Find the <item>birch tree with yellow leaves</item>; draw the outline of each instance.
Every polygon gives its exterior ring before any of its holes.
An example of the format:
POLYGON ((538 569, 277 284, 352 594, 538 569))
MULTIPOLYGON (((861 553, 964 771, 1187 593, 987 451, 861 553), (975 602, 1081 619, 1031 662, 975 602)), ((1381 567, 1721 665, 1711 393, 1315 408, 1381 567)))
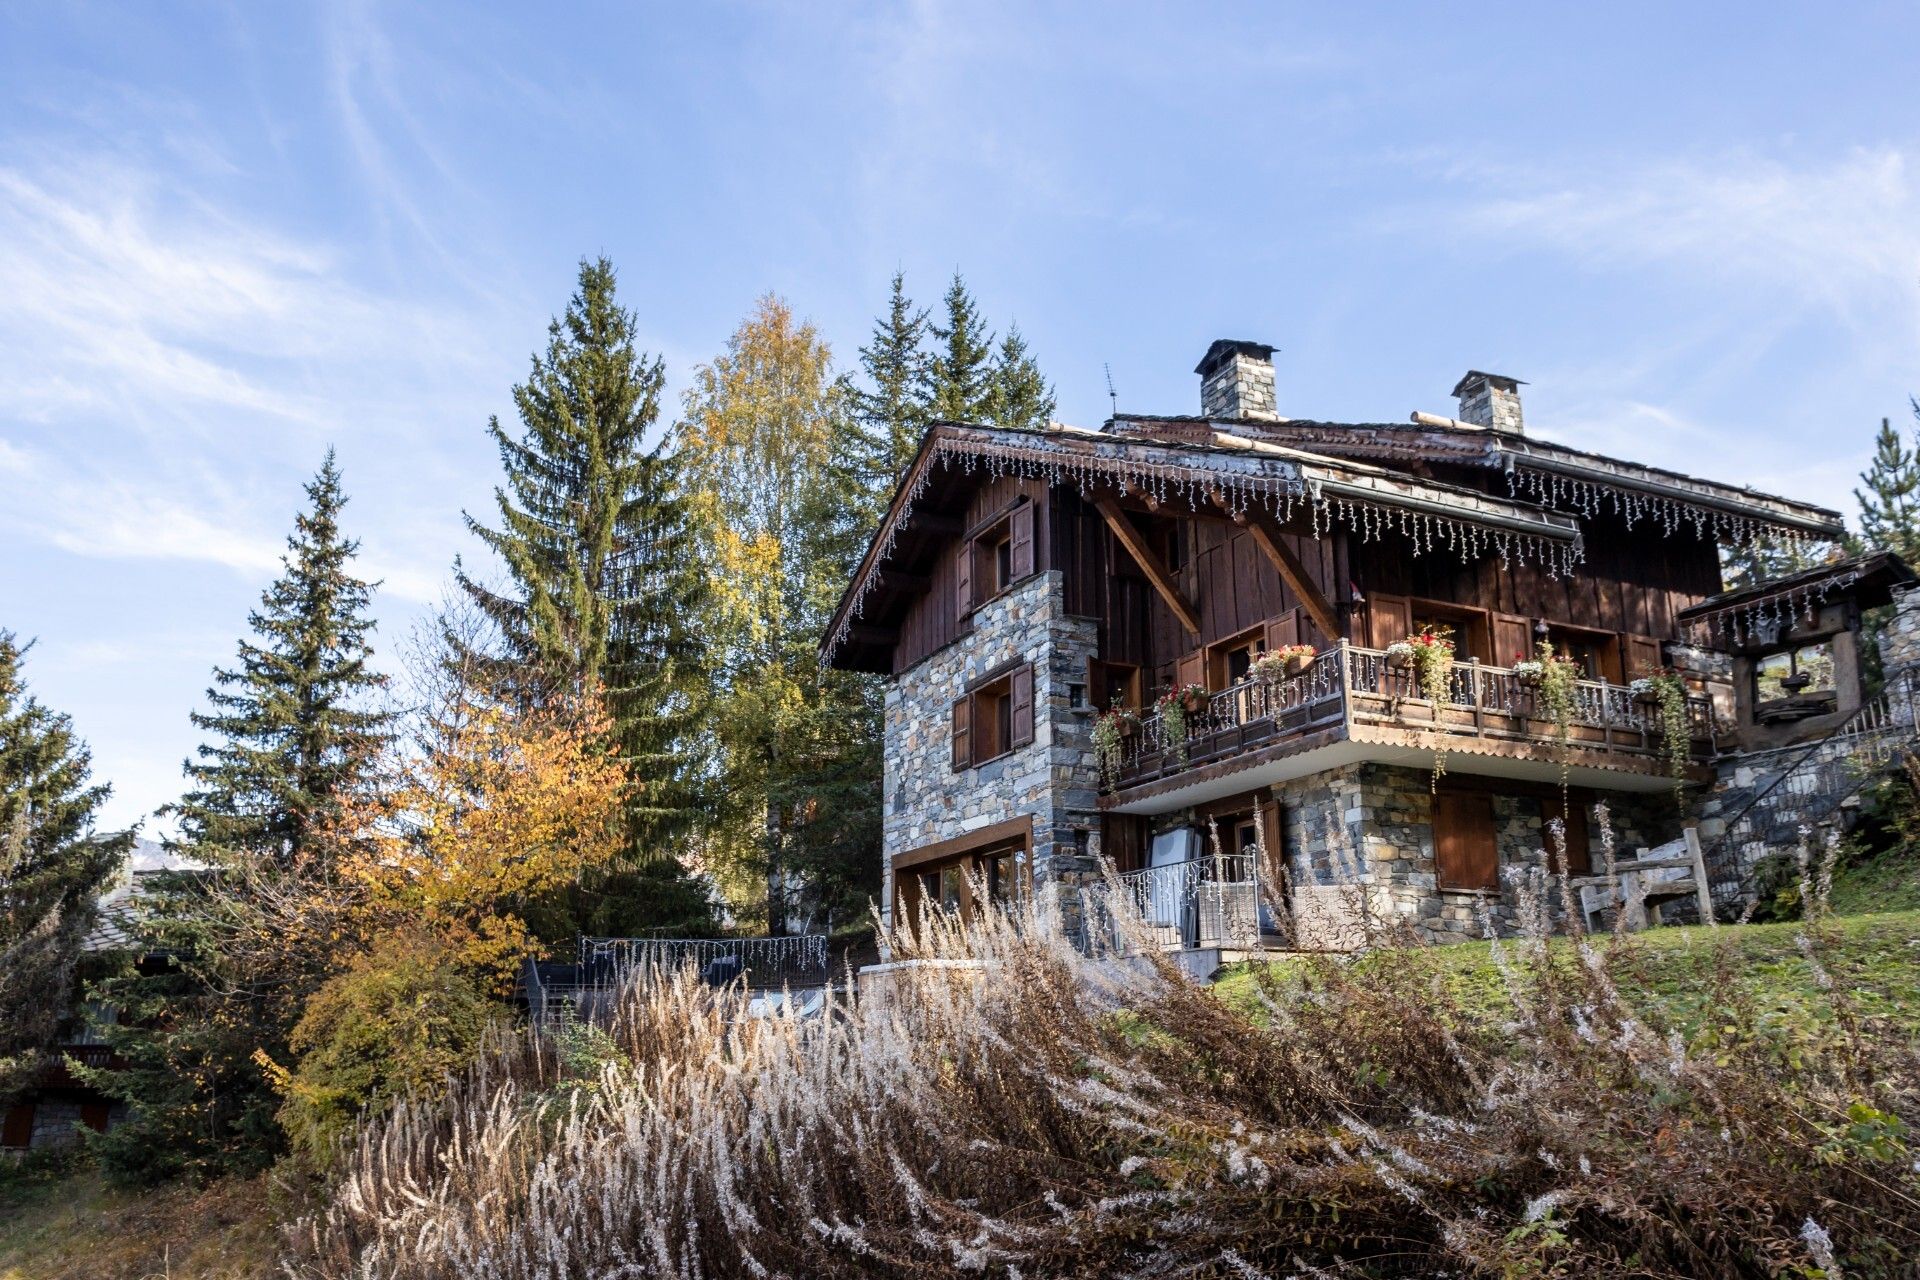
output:
POLYGON ((779 933, 805 916, 814 925, 856 913, 875 882, 879 840, 879 694, 870 678, 820 670, 815 653, 820 631, 851 569, 851 550, 834 516, 862 497, 847 461, 853 434, 846 385, 835 375, 830 348, 811 324, 797 319, 783 299, 762 297, 716 359, 696 369, 674 440, 709 578, 707 628, 715 682, 711 731, 721 784, 713 822, 703 837, 703 863, 740 915, 764 916, 768 929, 779 933))

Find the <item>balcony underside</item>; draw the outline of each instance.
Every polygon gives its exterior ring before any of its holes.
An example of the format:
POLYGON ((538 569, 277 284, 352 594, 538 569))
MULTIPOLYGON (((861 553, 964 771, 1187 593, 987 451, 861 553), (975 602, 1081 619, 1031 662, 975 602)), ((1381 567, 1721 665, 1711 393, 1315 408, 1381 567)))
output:
MULTIPOLYGON (((1372 763, 1430 770, 1435 761, 1434 736, 1429 732, 1396 727, 1355 724, 1350 732, 1338 722, 1327 728, 1284 738, 1224 758, 1198 764, 1158 780, 1127 787, 1101 799, 1102 808, 1117 813, 1150 814, 1166 812, 1357 763, 1372 763)), ((1449 773, 1560 783, 1560 762, 1537 741, 1448 735, 1444 766, 1449 773)), ((1662 760, 1652 756, 1638 758, 1574 747, 1568 751, 1567 783, 1572 786, 1612 791, 1659 792, 1675 785, 1662 760)), ((1710 771, 1695 763, 1687 768, 1688 782, 1707 782, 1710 771)))

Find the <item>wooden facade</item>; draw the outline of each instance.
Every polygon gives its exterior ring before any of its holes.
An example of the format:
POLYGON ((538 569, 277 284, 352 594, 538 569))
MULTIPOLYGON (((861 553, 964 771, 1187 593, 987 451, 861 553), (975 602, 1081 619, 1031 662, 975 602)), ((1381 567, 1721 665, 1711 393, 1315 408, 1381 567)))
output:
POLYGON ((1067 611, 1101 620, 1101 660, 1139 669, 1143 693, 1189 679, 1211 684, 1200 655, 1236 637, 1258 634, 1261 642, 1301 642, 1324 648, 1341 638, 1380 648, 1405 637, 1423 617, 1453 625, 1459 653, 1502 667, 1534 652, 1541 622, 1562 650, 1577 640, 1595 649, 1595 676, 1620 682, 1661 661, 1659 645, 1678 636, 1676 614, 1720 590, 1718 547, 1688 526, 1669 532, 1650 522, 1599 518, 1586 541, 1586 560, 1576 574, 1557 578, 1533 563, 1490 556, 1467 562, 1442 547, 1417 554, 1407 538, 1391 533, 1364 540, 1345 530, 1277 532, 1334 612, 1340 635, 1325 636, 1250 529, 1220 514, 1122 502, 1126 517, 1165 558, 1171 577, 1198 615, 1199 631, 1187 629, 1092 503, 1073 487, 1004 476, 971 486, 938 525, 947 530, 915 566, 917 591, 901 615, 889 667, 897 675, 968 633, 968 609, 954 602, 970 591, 972 535, 1022 504, 1030 504, 1033 568, 1061 571, 1067 611))

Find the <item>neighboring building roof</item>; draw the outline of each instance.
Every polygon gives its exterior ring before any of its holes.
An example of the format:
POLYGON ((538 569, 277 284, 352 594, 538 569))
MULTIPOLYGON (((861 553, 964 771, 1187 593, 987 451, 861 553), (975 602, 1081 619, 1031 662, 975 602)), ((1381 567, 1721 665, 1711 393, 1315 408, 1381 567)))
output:
POLYGON ((1676 613, 1675 622, 1699 632, 1732 638, 1737 642, 1761 629, 1761 623, 1777 623, 1834 600, 1851 600, 1864 609, 1891 603, 1893 589, 1920 581, 1911 567, 1890 551, 1879 551, 1832 561, 1798 573, 1714 595, 1676 613))
POLYGON ((138 838, 113 882, 100 899, 99 918, 84 944, 88 951, 120 950, 132 945, 132 926, 139 898, 153 889, 158 878, 170 875, 198 875, 214 871, 212 866, 173 851, 154 841, 138 838))
POLYGON ((1057 424, 1042 430, 999 428, 944 422, 929 428, 830 624, 822 644, 822 661, 830 662, 879 577, 934 468, 948 462, 975 470, 1085 483, 1093 479, 1128 482, 1159 495, 1179 494, 1194 503, 1223 502, 1231 512, 1263 507, 1282 523, 1305 514, 1317 530, 1339 522, 1367 534, 1391 528, 1409 534, 1421 548, 1443 545, 1471 555, 1490 553, 1537 560, 1563 572, 1581 555, 1578 521, 1532 504, 1433 481, 1356 460, 1315 453, 1267 439, 1210 428, 1148 439, 1143 433, 1086 430, 1057 424))

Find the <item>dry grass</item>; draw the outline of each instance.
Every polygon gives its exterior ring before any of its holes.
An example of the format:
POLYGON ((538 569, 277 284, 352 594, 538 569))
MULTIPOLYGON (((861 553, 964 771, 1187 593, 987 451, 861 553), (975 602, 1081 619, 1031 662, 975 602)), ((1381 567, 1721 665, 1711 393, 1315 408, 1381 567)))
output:
POLYGON ((739 1001, 682 978, 633 990, 610 1028, 503 1040, 446 1099, 404 1106, 363 1130, 325 1210, 291 1232, 290 1270, 301 1277, 437 1277, 870 1276, 1650 1276, 1907 1275, 1920 1249, 1920 1183, 1908 1123, 1920 1116, 1920 1081, 1910 1047, 1878 1042, 1830 986, 1820 925, 1799 944, 1810 981, 1833 1001, 1838 1034, 1791 1058, 1737 1040, 1695 1052, 1619 996, 1624 949, 1573 944, 1571 965, 1547 963, 1548 883, 1516 883, 1531 936, 1495 950, 1510 1006, 1504 1024, 1473 1029, 1416 951, 1386 945, 1363 965, 1321 962, 1307 980, 1254 981, 1255 1019, 1154 963, 1090 960, 1065 946, 1042 908, 890 939, 897 952, 927 962, 813 1020, 742 1020, 739 1001))
POLYGON ((276 1232, 265 1178, 221 1181, 201 1190, 179 1186, 152 1191, 124 1191, 107 1188, 95 1174, 84 1174, 11 1188, 0 1194, 0 1280, 248 1280, 275 1275, 276 1232))

